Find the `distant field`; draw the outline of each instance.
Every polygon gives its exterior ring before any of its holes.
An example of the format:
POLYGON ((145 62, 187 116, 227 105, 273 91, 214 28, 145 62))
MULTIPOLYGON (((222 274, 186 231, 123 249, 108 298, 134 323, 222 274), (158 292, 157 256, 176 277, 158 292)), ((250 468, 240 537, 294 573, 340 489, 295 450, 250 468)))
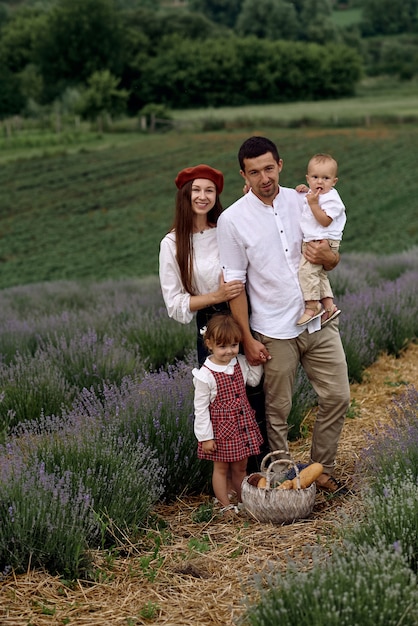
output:
POLYGON ((336 100, 309 102, 297 102, 280 104, 250 105, 239 107, 227 107, 178 111, 173 111, 174 119, 187 123, 211 119, 225 120, 231 123, 248 120, 269 120, 284 123, 298 122, 305 119, 313 121, 326 122, 332 125, 356 124, 365 125, 383 118, 390 118, 394 121, 412 116, 418 121, 418 80, 402 83, 390 83, 374 79, 368 79, 359 85, 357 97, 336 100))
POLYGON ((278 143, 284 162, 281 184, 292 187, 303 180, 308 156, 317 151, 332 152, 340 163, 338 188, 347 206, 348 222, 341 251, 367 251, 385 254, 407 249, 418 244, 417 180, 415 163, 418 129, 416 125, 366 128, 324 129, 286 129, 268 128, 254 124, 244 129, 206 133, 172 132, 164 134, 144 135, 133 133, 106 137, 80 147, 55 148, 46 155, 4 161, 0 169, 1 206, 0 213, 0 287, 63 279, 103 279, 157 274, 159 241, 169 229, 173 216, 175 193, 174 178, 180 168, 203 162, 225 171, 225 190, 222 196, 225 207, 241 194, 242 185, 236 154, 242 140, 255 133, 267 135, 278 143))

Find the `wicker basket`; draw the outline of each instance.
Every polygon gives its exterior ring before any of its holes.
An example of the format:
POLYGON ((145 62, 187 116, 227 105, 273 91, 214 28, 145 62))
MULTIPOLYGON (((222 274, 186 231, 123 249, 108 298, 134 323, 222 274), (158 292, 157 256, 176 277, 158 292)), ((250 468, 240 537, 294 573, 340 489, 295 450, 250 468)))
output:
POLYGON ((251 474, 243 480, 241 488, 242 501, 246 511, 259 522, 270 522, 278 524, 290 523, 296 520, 306 518, 311 514, 314 504, 316 492, 315 482, 309 487, 304 489, 300 488, 299 468, 295 462, 288 459, 274 460, 265 470, 267 460, 284 451, 275 451, 265 456, 261 464, 260 472, 251 474), (275 484, 282 481, 286 473, 293 465, 295 471, 298 489, 282 490, 274 488, 275 484), (266 477, 266 488, 259 488, 251 484, 251 478, 258 475, 266 477), (286 466, 278 473, 278 465, 286 466))

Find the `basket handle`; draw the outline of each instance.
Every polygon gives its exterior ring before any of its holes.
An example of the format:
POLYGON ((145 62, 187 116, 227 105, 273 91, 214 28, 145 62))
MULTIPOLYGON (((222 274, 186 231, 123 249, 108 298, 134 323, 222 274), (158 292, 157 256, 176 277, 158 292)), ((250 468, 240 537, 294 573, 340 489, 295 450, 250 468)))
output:
MULTIPOLYGON (((289 455, 289 452, 286 450, 277 450, 269 453, 263 458, 261 462, 260 469, 261 472, 266 471, 266 463, 270 458, 279 454, 285 454, 289 455)), ((282 459, 285 461, 291 463, 291 459, 290 458, 288 459, 282 459)))
POLYGON ((266 475, 266 489, 270 489, 270 486, 273 473, 273 469, 275 465, 281 464, 285 464, 289 466, 293 465, 295 472, 297 485, 297 489, 300 490, 300 483, 299 470, 297 464, 291 459, 278 459, 274 461, 265 469, 266 461, 273 456, 282 453, 288 454, 288 452, 284 450, 279 450, 277 451, 271 452, 264 457, 261 463, 260 468, 261 472, 265 471, 266 475))

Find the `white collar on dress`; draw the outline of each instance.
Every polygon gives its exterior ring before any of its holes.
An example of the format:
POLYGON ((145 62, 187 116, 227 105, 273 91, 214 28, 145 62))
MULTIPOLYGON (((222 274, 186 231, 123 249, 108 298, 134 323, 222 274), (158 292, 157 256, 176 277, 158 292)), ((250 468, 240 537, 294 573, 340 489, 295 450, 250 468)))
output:
POLYGON ((237 362, 237 358, 233 357, 229 363, 228 365, 218 365, 212 362, 211 358, 207 357, 204 364, 209 369, 213 371, 220 372, 225 372, 231 367, 235 366, 237 362))

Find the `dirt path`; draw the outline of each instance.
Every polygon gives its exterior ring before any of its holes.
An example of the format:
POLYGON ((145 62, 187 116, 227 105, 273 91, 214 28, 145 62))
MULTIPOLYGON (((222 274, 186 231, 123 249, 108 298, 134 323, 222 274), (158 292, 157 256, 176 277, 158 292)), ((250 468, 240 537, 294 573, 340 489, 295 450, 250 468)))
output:
MULTIPOLYGON (((253 576, 263 577, 271 566, 285 569, 288 559, 301 559, 305 547, 325 540, 332 535, 336 519, 342 511, 356 515, 356 496, 329 499, 318 493, 313 514, 309 520, 279 527, 242 518, 229 522, 213 521, 207 524, 193 522, 193 515, 205 498, 180 498, 173 506, 159 506, 156 512, 167 521, 167 529, 148 537, 146 545, 126 547, 126 556, 115 558, 97 554, 98 580, 94 583, 81 581, 72 589, 64 586, 58 578, 32 571, 0 582, 0 626, 60 626, 66 624, 81 626, 133 626, 145 624, 176 626, 231 626, 243 611, 243 599, 248 594, 254 594, 253 576), (144 614, 148 608, 151 620, 144 614)), ((337 461, 337 476, 349 480, 360 450, 365 446, 367 434, 388 417, 388 408, 394 395, 402 392, 406 384, 418 384, 418 345, 411 345, 400 359, 384 356, 368 369, 361 385, 351 385, 352 405, 342 436, 337 461)), ((294 459, 307 459, 309 439, 292 445, 294 459)))

